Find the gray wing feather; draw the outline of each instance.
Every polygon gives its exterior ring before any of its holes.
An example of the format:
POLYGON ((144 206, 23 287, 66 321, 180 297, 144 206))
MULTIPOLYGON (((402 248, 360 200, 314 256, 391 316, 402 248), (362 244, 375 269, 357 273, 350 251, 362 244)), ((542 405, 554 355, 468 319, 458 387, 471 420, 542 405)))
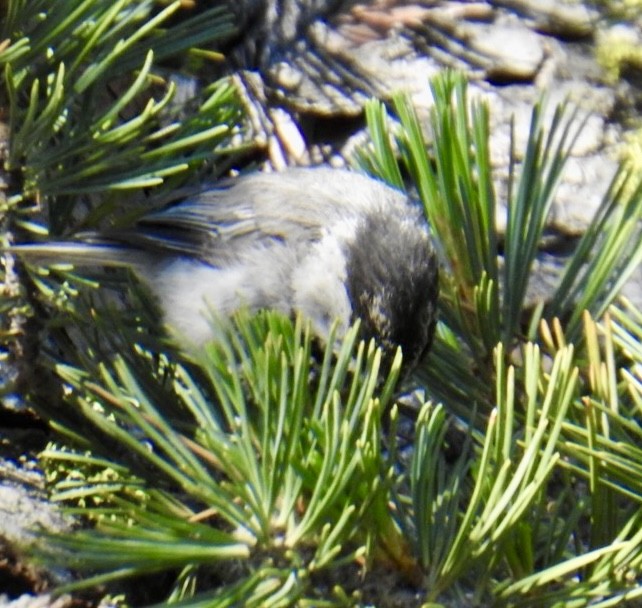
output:
POLYGON ((200 231, 208 230, 229 238, 246 235, 254 229, 269 235, 289 237, 291 232, 314 230, 345 217, 355 216, 372 210, 373 205, 384 209, 394 205, 405 204, 406 198, 403 194, 376 180, 356 173, 327 168, 293 168, 281 173, 255 173, 205 188, 201 193, 174 206, 149 215, 141 220, 141 226, 164 225, 200 231))
POLYGON ((339 219, 356 215, 373 201, 383 197, 349 197, 352 192, 362 193, 362 189, 379 189, 391 199, 403 199, 402 195, 382 184, 356 174, 330 169, 312 169, 292 169, 280 174, 256 173, 210 187, 172 207, 147 215, 138 222, 136 230, 118 233, 107 233, 111 237, 141 247, 175 252, 197 257, 213 265, 234 257, 252 244, 268 245, 275 241, 286 241, 290 243, 311 243, 322 237, 323 229, 339 219), (363 181, 359 188, 355 188, 355 180, 363 181))

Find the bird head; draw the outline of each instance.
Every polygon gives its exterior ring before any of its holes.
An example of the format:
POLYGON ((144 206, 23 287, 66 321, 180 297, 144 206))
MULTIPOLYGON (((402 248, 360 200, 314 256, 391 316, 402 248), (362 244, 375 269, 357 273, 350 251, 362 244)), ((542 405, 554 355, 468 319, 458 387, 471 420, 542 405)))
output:
POLYGON ((432 340, 436 318, 438 287, 438 262, 425 226, 418 223, 419 217, 405 217, 386 212, 367 215, 357 228, 354 238, 346 247, 346 285, 354 316, 361 319, 364 337, 373 338, 389 353, 393 353, 397 346, 401 347, 406 368, 413 368, 429 348, 432 340))

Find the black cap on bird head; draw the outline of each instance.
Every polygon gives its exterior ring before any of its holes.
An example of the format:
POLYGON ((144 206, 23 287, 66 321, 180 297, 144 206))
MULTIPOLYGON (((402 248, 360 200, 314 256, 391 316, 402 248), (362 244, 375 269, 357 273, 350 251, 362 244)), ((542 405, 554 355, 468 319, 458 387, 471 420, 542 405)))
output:
POLYGON ((399 345, 402 349, 404 369, 412 369, 431 346, 436 319, 438 288, 438 262, 427 232, 418 229, 416 224, 409 229, 409 218, 404 219, 392 214, 371 214, 365 218, 358 228, 355 239, 347 251, 347 287, 353 307, 353 315, 361 319, 364 338, 376 338, 386 355, 391 356, 399 345))

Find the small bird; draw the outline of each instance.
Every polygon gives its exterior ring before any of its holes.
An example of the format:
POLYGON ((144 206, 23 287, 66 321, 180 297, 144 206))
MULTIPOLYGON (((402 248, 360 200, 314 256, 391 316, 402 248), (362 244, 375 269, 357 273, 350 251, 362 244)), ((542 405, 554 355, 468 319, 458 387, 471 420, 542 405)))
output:
POLYGON ((402 193, 379 181, 351 171, 318 167, 288 169, 279 173, 253 173, 205 187, 202 191, 169 207, 142 217, 131 229, 79 235, 80 241, 25 245, 12 248, 17 254, 83 265, 128 266, 149 286, 158 301, 165 320, 184 344, 199 345, 212 336, 210 311, 224 318, 243 306, 251 310, 274 309, 290 314, 298 312, 308 318, 317 337, 327 340, 332 324, 337 320, 339 336, 359 317, 363 338, 374 338, 388 353, 400 345, 405 364, 414 365, 430 345, 435 324, 438 287, 438 265, 423 212, 402 193))

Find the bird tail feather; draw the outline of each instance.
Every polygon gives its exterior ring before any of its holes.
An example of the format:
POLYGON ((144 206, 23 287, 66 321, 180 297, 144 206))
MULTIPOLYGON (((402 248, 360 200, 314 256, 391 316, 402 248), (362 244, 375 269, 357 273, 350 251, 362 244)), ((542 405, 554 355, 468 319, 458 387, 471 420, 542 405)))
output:
POLYGON ((7 247, 4 251, 11 253, 28 261, 45 264, 70 264, 74 266, 103 266, 118 267, 135 266, 143 253, 118 244, 99 244, 60 242, 50 242, 43 244, 26 244, 7 247))

